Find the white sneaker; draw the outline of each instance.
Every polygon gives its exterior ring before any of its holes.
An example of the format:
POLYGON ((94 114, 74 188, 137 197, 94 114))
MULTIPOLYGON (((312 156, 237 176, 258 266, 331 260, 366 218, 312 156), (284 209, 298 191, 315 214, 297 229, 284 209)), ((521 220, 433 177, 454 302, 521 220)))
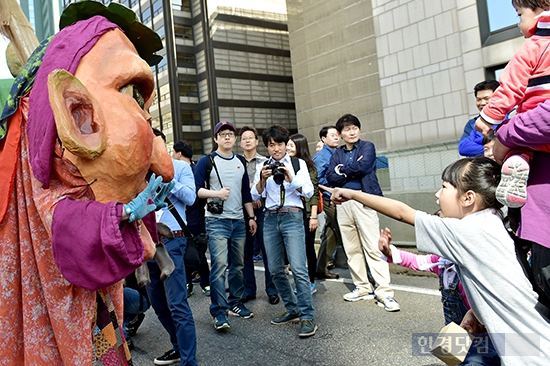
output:
POLYGON ((377 299, 377 305, 384 308, 386 311, 391 312, 395 312, 400 311, 400 307, 396 300, 393 297, 389 296, 383 299, 377 299))
POLYGON ((358 288, 356 288, 351 292, 344 295, 343 296, 344 300, 353 302, 361 300, 371 300, 375 298, 375 297, 374 293, 370 293, 366 291, 362 290, 358 288))
POLYGON ((530 169, 528 162, 518 155, 511 155, 503 164, 501 170, 501 179, 495 193, 498 201, 507 207, 514 208, 522 207, 526 203, 527 195, 526 187, 530 169))

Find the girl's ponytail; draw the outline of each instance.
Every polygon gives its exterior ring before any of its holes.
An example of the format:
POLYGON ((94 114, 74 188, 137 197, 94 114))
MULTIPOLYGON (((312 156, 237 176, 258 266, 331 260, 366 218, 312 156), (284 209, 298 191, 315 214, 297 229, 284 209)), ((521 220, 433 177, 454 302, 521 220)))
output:
POLYGON ((502 205, 496 198, 496 190, 501 178, 501 168, 497 163, 490 159, 482 156, 477 156, 460 159, 450 165, 442 172, 442 180, 447 182, 454 186, 461 195, 470 190, 481 196, 485 208, 501 209, 502 205))

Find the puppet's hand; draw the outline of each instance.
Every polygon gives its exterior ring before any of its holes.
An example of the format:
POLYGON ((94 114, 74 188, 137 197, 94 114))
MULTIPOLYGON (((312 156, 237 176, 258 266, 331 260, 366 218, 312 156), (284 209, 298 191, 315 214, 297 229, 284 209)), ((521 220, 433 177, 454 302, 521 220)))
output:
POLYGON ((161 176, 158 177, 153 173, 146 187, 137 197, 127 204, 123 206, 125 213, 129 215, 129 222, 135 221, 144 217, 149 213, 155 210, 156 206, 155 204, 147 204, 149 200, 163 180, 161 176))
POLYGON ((159 193, 155 196, 154 201, 155 207, 156 205, 156 210, 158 210, 164 208, 168 206, 166 202, 164 202, 168 193, 170 193, 176 183, 175 180, 174 180, 169 183, 164 185, 159 193))

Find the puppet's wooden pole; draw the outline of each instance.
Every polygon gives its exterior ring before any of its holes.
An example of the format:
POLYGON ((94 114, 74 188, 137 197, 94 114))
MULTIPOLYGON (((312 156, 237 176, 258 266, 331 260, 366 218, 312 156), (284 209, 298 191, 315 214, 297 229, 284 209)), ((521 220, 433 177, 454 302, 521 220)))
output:
POLYGON ((24 64, 39 44, 39 42, 32 28, 24 14, 20 6, 16 0, 2 0, 2 5, 0 8, 0 33, 8 37, 13 44, 22 64, 24 64))

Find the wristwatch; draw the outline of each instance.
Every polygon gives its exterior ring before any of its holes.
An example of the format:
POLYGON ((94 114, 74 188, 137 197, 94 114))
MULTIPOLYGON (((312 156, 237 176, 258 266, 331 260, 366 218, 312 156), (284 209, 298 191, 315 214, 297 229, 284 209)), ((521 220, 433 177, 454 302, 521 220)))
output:
POLYGON ((252 220, 256 221, 257 219, 257 217, 255 216, 249 216, 248 220, 252 220))

